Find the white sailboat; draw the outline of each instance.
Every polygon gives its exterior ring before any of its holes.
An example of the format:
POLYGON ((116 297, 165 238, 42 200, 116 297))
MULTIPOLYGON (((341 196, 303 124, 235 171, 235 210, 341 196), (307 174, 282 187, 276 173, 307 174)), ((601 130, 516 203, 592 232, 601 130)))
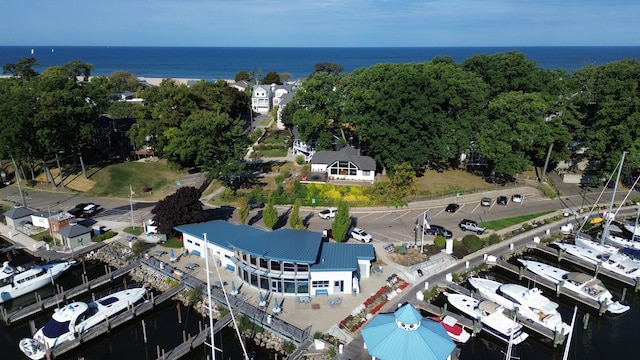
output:
POLYGON ((473 277, 468 279, 469 283, 478 290, 482 296, 504 307, 508 310, 517 310, 519 314, 531 321, 554 331, 564 334, 568 334, 571 330, 570 326, 563 322, 561 315, 557 310, 558 304, 550 300, 544 296, 539 288, 527 288, 518 284, 504 284, 493 280, 482 278, 473 277))
POLYGON ((487 300, 481 301, 465 295, 459 294, 445 293, 449 302, 453 306, 461 312, 473 319, 478 319, 482 324, 484 330, 496 337, 506 342, 510 341, 515 345, 522 343, 528 337, 527 333, 522 331, 522 325, 511 319, 504 314, 504 308, 496 303, 487 300))
POLYGON ((521 259, 517 260, 525 266, 529 271, 556 284, 562 282, 564 287, 581 295, 601 303, 605 302, 608 311, 614 314, 620 314, 627 311, 631 308, 617 301, 613 302, 613 296, 600 280, 590 275, 578 272, 572 272, 536 261, 521 259))

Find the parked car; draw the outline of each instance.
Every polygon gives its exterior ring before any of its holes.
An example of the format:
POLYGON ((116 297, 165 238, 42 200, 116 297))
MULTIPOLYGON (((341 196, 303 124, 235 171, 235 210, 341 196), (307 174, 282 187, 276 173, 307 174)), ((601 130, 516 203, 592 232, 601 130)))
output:
POLYGON ((492 202, 491 198, 485 197, 481 199, 480 205, 484 207, 490 207, 492 203, 492 202))
POLYGON ((368 243, 372 241, 372 236, 361 229, 357 227, 352 227, 349 232, 351 237, 362 242, 368 243))
POLYGON ((259 208, 264 208, 265 206, 266 205, 262 202, 257 200, 252 199, 248 201, 248 205, 251 210, 259 208))
POLYGON ((88 217, 92 216, 96 212, 98 208, 97 205, 93 204, 90 204, 83 208, 83 216, 88 217))
POLYGON ((327 219, 334 218, 336 214, 337 210, 337 208, 335 207, 331 207, 329 208, 328 208, 319 212, 319 217, 326 220, 327 219))
POLYGON ((460 205, 455 203, 450 203, 445 209, 445 211, 450 213, 454 213, 459 209, 460 205))
POLYGON ((497 204, 504 206, 506 206, 508 202, 508 198, 505 196, 499 196, 497 199, 497 204))
POLYGON ((460 229, 464 231, 470 231, 475 232, 480 235, 481 234, 485 232, 486 228, 480 225, 475 221, 467 219, 463 219, 459 224, 460 229))
POLYGON ((438 236, 438 235, 442 236, 446 239, 449 239, 453 236, 451 231, 441 226, 437 225, 429 225, 429 227, 428 228, 424 227, 424 233, 426 234, 438 236))
POLYGON ((512 202, 517 203, 522 203, 523 199, 523 196, 519 194, 514 194, 512 197, 512 202))

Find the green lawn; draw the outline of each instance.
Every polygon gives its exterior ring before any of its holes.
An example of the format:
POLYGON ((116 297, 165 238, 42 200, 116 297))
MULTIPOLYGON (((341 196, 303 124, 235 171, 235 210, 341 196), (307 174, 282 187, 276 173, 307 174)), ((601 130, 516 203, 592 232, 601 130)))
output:
POLYGON ((128 198, 130 193, 130 188, 135 192, 134 198, 140 200, 157 200, 162 199, 166 196, 167 190, 181 177, 182 172, 173 170, 168 167, 166 161, 157 161, 155 162, 128 162, 111 165, 100 169, 91 175, 89 179, 96 182, 92 189, 85 193, 85 196, 128 198), (146 186, 150 191, 143 193, 142 189, 146 186))
POLYGON ((512 217, 483 222, 482 224, 489 230, 493 230, 495 231, 507 228, 511 226, 527 222, 527 221, 555 212, 553 211, 548 211, 544 212, 536 213, 512 217))

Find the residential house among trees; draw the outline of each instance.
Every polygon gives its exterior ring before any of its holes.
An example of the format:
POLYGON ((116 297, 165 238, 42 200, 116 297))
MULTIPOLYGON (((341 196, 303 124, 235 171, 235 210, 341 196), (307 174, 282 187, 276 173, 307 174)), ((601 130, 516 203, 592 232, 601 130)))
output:
POLYGON ((373 183, 375 179, 376 163, 374 159, 368 156, 361 156, 359 150, 350 146, 346 146, 338 151, 316 151, 311 159, 311 173, 326 173, 327 179, 339 180, 368 181, 373 183))

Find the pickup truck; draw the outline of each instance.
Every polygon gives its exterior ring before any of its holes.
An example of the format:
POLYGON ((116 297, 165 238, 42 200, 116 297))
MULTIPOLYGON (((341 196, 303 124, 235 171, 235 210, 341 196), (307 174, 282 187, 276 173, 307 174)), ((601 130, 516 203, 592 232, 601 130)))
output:
POLYGON ((475 232, 480 235, 484 233, 486 229, 486 228, 480 225, 475 221, 467 219, 463 219, 459 224, 460 229, 464 231, 471 231, 475 232))

